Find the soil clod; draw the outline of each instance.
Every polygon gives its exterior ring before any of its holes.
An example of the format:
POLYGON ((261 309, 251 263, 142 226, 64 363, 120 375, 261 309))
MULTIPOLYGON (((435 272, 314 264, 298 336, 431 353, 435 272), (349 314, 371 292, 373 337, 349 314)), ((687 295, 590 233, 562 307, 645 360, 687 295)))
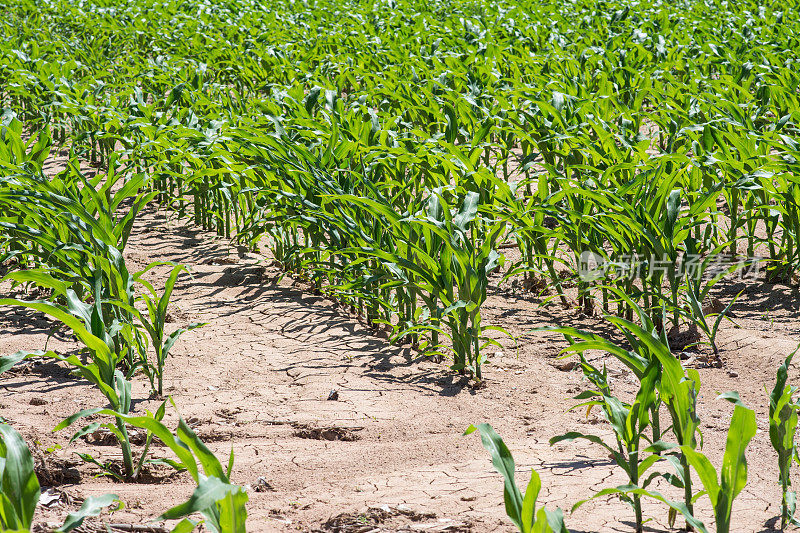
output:
POLYGON ((335 441, 355 441, 361 438, 356 432, 364 428, 346 428, 333 426, 331 427, 316 427, 303 424, 295 424, 294 436, 305 439, 335 441))
POLYGON ((393 506, 384 505, 380 507, 372 507, 361 513, 342 513, 328 520, 316 531, 322 533, 367 533, 389 531, 420 531, 418 530, 441 532, 467 532, 472 531, 471 525, 467 522, 438 519, 436 513, 421 513, 413 510, 403 505, 393 506))

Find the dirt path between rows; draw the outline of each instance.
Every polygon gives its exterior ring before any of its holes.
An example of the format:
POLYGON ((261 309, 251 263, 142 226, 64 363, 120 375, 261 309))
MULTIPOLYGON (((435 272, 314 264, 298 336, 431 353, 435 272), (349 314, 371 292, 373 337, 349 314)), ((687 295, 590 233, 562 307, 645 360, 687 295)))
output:
MULTIPOLYGON (((601 488, 625 482, 602 449, 581 443, 548 446, 550 437, 571 430, 609 436, 597 413, 566 412, 583 385, 579 370, 567 371, 557 356, 566 343, 556 335, 530 332, 535 327, 562 323, 605 331, 606 325, 551 306, 540 309, 536 297, 495 288, 487 306, 487 320, 504 326, 519 339, 517 348, 507 339, 485 368, 487 387, 475 391, 443 365, 422 359, 409 348, 390 346, 329 300, 316 297, 269 265, 265 257, 241 252, 222 239, 151 209, 139 219, 125 255, 131 271, 155 261, 176 261, 191 267, 192 277, 182 276, 174 293, 171 328, 199 321, 209 325, 183 335, 167 365, 167 390, 184 416, 220 458, 235 450, 234 482, 251 486, 248 523, 250 531, 512 531, 503 509, 502 485, 476 435, 461 436, 470 423, 491 422, 515 454, 520 485, 527 483, 532 466, 542 475, 541 503, 564 508, 572 532, 631 531, 632 511, 619 500, 602 498, 568 514, 569 507, 601 488)), ((750 481, 735 505, 734 531, 772 531, 780 503, 774 454, 769 446, 765 387, 772 387, 776 366, 800 341, 797 302, 788 287, 756 284, 736 306, 738 327, 726 325, 719 337, 725 367, 700 369, 703 385, 700 407, 706 454, 719 466, 732 407, 714 398, 717 392, 738 389, 745 403, 757 410, 759 431, 749 451, 750 481)), ((80 463, 73 452, 86 451, 103 458, 114 458, 117 449, 79 441, 68 446, 69 430, 54 434, 50 430, 63 418, 80 409, 102 405, 101 396, 57 363, 30 363, 0 378, 0 414, 34 443, 50 466, 50 483, 65 494, 52 507, 39 509, 38 521, 55 523, 85 495, 117 492, 127 507, 104 521, 141 524, 188 497, 194 485, 186 474, 154 480, 149 484, 120 484, 93 477, 94 469, 80 463)), ((30 313, 4 308, 0 314, 0 354, 44 347, 51 323, 30 313)), ((636 380, 614 361, 607 361, 617 391, 633 392, 636 380)), ((646 503, 649 531, 667 531, 666 508, 646 503)), ((64 352, 78 348, 67 336, 55 336, 47 347, 64 352)), ((146 397, 147 387, 142 380, 135 382, 134 397, 146 397)), ((156 409, 157 401, 136 401, 135 410, 156 409)), ((702 498, 700 515, 711 527, 707 498, 702 498)), ((162 282, 169 267, 159 267, 149 277, 162 282)), ((789 379, 800 383, 794 366, 789 379)), ((719 295, 730 298, 734 286, 719 295)), ((680 494, 660 485, 673 498, 680 494)), ((154 453, 170 456, 164 447, 154 453)))

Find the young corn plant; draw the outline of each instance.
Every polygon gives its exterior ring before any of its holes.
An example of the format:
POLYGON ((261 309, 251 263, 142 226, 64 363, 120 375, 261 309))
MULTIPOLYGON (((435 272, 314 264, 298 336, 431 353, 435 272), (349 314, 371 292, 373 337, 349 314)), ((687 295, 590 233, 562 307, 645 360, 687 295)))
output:
MULTIPOLYGON (((728 432, 721 471, 716 470, 706 455, 689 446, 681 446, 681 450, 689 464, 697 474, 704 488, 696 497, 707 495, 711 502, 714 515, 716 533, 730 533, 731 529, 733 502, 747 484, 747 464, 745 453, 747 447, 757 432, 755 412, 741 404, 736 393, 727 393, 720 397, 736 403, 728 432)), ((702 533, 709 533, 704 523, 695 517, 683 502, 670 501, 658 492, 644 489, 619 487, 629 495, 636 494, 655 499, 667 505, 671 510, 670 518, 675 513, 682 513, 688 526, 695 528, 702 533)))
POLYGON ((497 344, 492 339, 485 336, 485 331, 499 328, 482 325, 481 308, 485 301, 489 275, 494 269, 503 264, 504 257, 495 250, 497 242, 505 228, 505 222, 482 221, 478 213, 479 194, 471 192, 466 195, 459 213, 452 217, 448 204, 440 197, 444 205, 444 222, 438 223, 428 220, 422 223, 425 227, 438 234, 445 244, 441 259, 446 268, 451 268, 457 291, 454 293, 452 286, 441 286, 440 299, 448 306, 441 315, 448 326, 455 356, 454 370, 469 368, 478 381, 482 380, 481 366, 486 359, 485 350, 487 344, 497 344), (483 223, 489 227, 482 228, 483 223))
MULTIPOLYGON (((19 433, 6 423, 0 423, 0 532, 30 533, 34 514, 41 495, 40 485, 35 474, 34 465, 30 450, 19 433)), ((100 496, 89 496, 78 511, 69 514, 63 524, 55 529, 55 533, 67 533, 82 525, 85 518, 99 515, 104 509, 116 503, 119 510, 122 505, 117 495, 108 494, 100 496)))
POLYGON ((154 362, 150 362, 147 355, 147 343, 139 335, 137 330, 136 338, 141 364, 150 382, 153 393, 159 397, 163 396, 163 385, 164 369, 169 352, 182 334, 205 325, 200 323, 193 323, 184 328, 180 328, 168 334, 164 331, 167 318, 167 308, 176 282, 181 272, 187 269, 181 265, 175 265, 167 278, 164 290, 160 298, 154 286, 142 278, 142 274, 156 265, 150 265, 147 269, 134 275, 134 280, 143 286, 147 292, 143 293, 140 298, 146 304, 146 313, 138 310, 134 313, 139 325, 147 334, 154 353, 154 362))
MULTIPOLYGON (((569 339, 576 338, 583 340, 568 347, 563 351, 582 354, 586 349, 600 349, 614 356, 629 368, 642 384, 650 365, 658 365, 658 377, 652 384, 657 400, 653 401, 650 408, 651 440, 647 452, 661 454, 667 450, 675 449, 662 457, 675 467, 676 475, 667 477, 673 485, 684 489, 683 515, 691 515, 695 496, 692 490, 690 466, 681 447, 695 448, 699 422, 696 406, 700 385, 699 375, 695 369, 685 371, 676 357, 671 353, 665 331, 659 328, 646 312, 625 294, 614 287, 609 290, 625 301, 630 308, 636 311, 641 326, 619 317, 607 316, 607 320, 617 327, 624 335, 632 350, 626 349, 599 336, 572 328, 558 328, 554 330, 563 334, 569 339), (671 418, 670 430, 676 438, 678 447, 662 442, 663 435, 659 422, 659 407, 665 405, 671 418)), ((584 364, 584 369, 591 372, 589 376, 599 381, 601 374, 584 364)))
POLYGON ((494 467, 504 477, 504 499, 506 512, 508 516, 521 533, 567 533, 561 510, 550 511, 544 507, 536 510, 536 503, 541 487, 541 481, 537 472, 531 468, 531 478, 524 494, 518 488, 515 481, 515 463, 511 453, 501 438, 488 423, 484 423, 477 426, 470 425, 464 433, 465 436, 479 430, 482 444, 491 456, 494 467))
POLYGON ((248 498, 245 488, 231 483, 230 478, 234 463, 234 454, 232 449, 225 468, 181 417, 175 432, 171 432, 160 420, 159 416, 136 416, 120 413, 107 409, 93 410, 91 414, 103 415, 122 420, 131 426, 146 430, 148 434, 156 437, 174 453, 178 460, 168 462, 180 465, 188 471, 197 486, 188 500, 167 510, 158 517, 159 520, 183 519, 173 531, 189 532, 200 524, 185 517, 198 513, 204 517, 203 525, 209 530, 215 533, 246 533, 247 506, 248 498))
MULTIPOLYGON (((669 479, 675 485, 684 489, 684 507, 690 515, 693 511, 693 504, 695 496, 692 491, 690 467, 684 452, 684 447, 694 449, 699 425, 696 407, 700 386, 699 374, 693 369, 685 371, 676 357, 672 355, 664 330, 657 333, 657 326, 641 311, 640 316, 643 327, 620 318, 608 318, 624 332, 627 339, 643 353, 647 354, 648 360, 657 362, 660 367, 660 375, 656 385, 660 402, 666 406, 671 419, 671 430, 681 448, 679 454, 668 454, 663 457, 676 468, 676 475, 669 479)), ((660 452, 669 447, 654 439, 650 451, 660 452)), ((693 525, 687 522, 687 526, 693 525)))
POLYGON ((781 530, 789 524, 800 525, 800 521, 795 517, 796 507, 796 493, 791 490, 790 472, 792 464, 798 457, 798 452, 795 441, 798 423, 798 411, 800 411, 800 404, 795 398, 798 388, 787 384, 788 370, 792 360, 798 350, 794 350, 778 368, 776 382, 774 387, 769 397, 769 419, 770 427, 769 431, 770 441, 778 456, 779 480, 782 492, 781 515, 781 530))
MULTIPOLYGON (((610 494, 618 494, 621 499, 632 506, 635 516, 635 528, 638 533, 643 530, 643 520, 641 504, 641 495, 635 492, 630 497, 625 492, 632 487, 645 489, 659 473, 653 473, 645 478, 648 469, 662 458, 656 454, 645 456, 648 440, 647 433, 651 425, 650 415, 654 404, 659 401, 656 392, 656 387, 660 372, 660 367, 657 361, 651 361, 646 368, 640 380, 640 387, 632 404, 627 404, 612 395, 605 368, 601 371, 590 364, 581 353, 581 364, 584 374, 596 388, 578 395, 576 399, 587 400, 576 405, 571 409, 586 408, 588 413, 593 407, 598 406, 614 431, 615 441, 613 445, 608 444, 596 435, 589 435, 577 432, 571 432, 551 438, 550 444, 554 445, 560 442, 570 442, 577 439, 583 439, 601 446, 606 449, 619 467, 623 469, 628 477, 628 485, 598 492, 591 499, 610 494)), ((574 504, 573 511, 579 507, 588 500, 584 500, 574 504)))
MULTIPOLYGON (((114 343, 103 320, 100 301, 96 301, 92 304, 85 304, 78 299, 74 291, 63 286, 63 293, 68 301, 68 306, 41 301, 25 301, 14 299, 0 299, 0 305, 23 307, 46 314, 67 326, 86 348, 88 354, 87 361, 83 361, 76 355, 62 356, 51 351, 45 352, 19 352, 13 355, 0 358, 0 372, 4 372, 23 359, 33 356, 43 356, 65 362, 76 369, 80 375, 99 389, 104 395, 115 412, 124 414, 130 411, 132 383, 117 367, 125 355, 114 351, 114 343)), ((134 479, 137 472, 130 440, 126 425, 122 419, 118 417, 115 425, 109 427, 120 443, 123 459, 122 472, 117 472, 106 465, 102 465, 105 474, 124 479, 134 479)), ((76 419, 81 417, 81 412, 70 418, 76 419)))
MULTIPOLYGON (((603 289, 616 296, 630 309, 635 312, 641 326, 617 316, 608 315, 604 317, 624 335, 630 349, 592 333, 569 327, 545 328, 545 330, 563 334, 570 344, 563 352, 581 354, 590 349, 603 350, 616 358, 630 370, 639 381, 644 379, 648 367, 656 358, 654 350, 669 350, 665 332, 658 329, 648 313, 623 291, 615 287, 604 286, 603 289), (580 343, 574 340, 580 338, 580 343)), ((660 399, 650 404, 651 442, 656 442, 661 439, 661 432, 659 412, 662 403, 660 399)), ((660 384, 660 379, 655 382, 660 384)))
MULTIPOLYGON (((674 304, 676 311, 685 316, 688 322, 702 331, 706 336, 715 356, 720 355, 716 342, 716 337, 723 319, 729 318, 728 313, 740 296, 741 292, 734 297, 722 311, 721 310, 711 322, 712 315, 705 311, 703 303, 714 286, 726 276, 747 266, 747 262, 741 261, 730 263, 720 268, 718 272, 712 272, 712 265, 720 259, 719 253, 725 245, 724 244, 717 247, 705 257, 696 261, 691 265, 684 265, 685 284, 684 288, 685 306, 674 304)), ((689 236, 686 240, 688 254, 697 257, 697 240, 689 236)))
MULTIPOLYGON (((745 453, 747 447, 757 431, 755 412, 737 401, 728 432, 721 471, 718 473, 706 455, 689 446, 682 446, 681 449, 686 458, 697 474, 712 504, 717 533, 729 533, 731 529, 733 501, 744 488, 747 482, 747 464, 745 453)), ((706 533, 706 528, 700 527, 701 532, 706 533)))
MULTIPOLYGON (((148 430, 146 434, 145 441, 138 458, 135 462, 130 474, 126 470, 122 473, 113 462, 102 463, 90 454, 82 453, 76 454, 84 461, 95 465, 100 468, 104 475, 110 476, 120 481, 136 481, 145 466, 156 464, 167 465, 180 472, 186 469, 182 464, 168 459, 156 459, 148 456, 153 440, 153 433, 148 430)), ((113 434, 124 449, 128 449, 132 459, 135 459, 132 445, 129 441, 127 430, 123 435, 119 423, 120 417, 117 417, 116 424, 109 423, 93 422, 85 426, 73 434, 69 442, 71 443, 83 436, 102 429, 107 430, 113 434)), ((104 408, 91 408, 76 413, 65 419, 56 426, 53 431, 59 431, 70 426, 78 420, 104 411, 104 408)), ((156 422, 160 422, 164 418, 166 401, 164 400, 154 414, 147 410, 147 417, 152 419, 156 422)))
MULTIPOLYGON (((693 369, 685 371, 678 361, 663 344, 654 344, 654 354, 663 368, 659 387, 659 394, 669 413, 671 420, 671 430, 676 439, 678 448, 663 456, 675 469, 675 476, 666 478, 674 485, 684 490, 683 508, 680 510, 684 516, 692 515, 696 496, 692 491, 692 481, 689 461, 685 449, 695 449, 697 445, 696 435, 699 431, 699 419, 697 413, 697 399, 701 383, 698 372, 693 369)), ((655 441, 651 449, 658 453, 673 449, 673 445, 655 441)), ((687 529, 694 525, 687 518, 687 529)), ((671 522, 675 515, 670 515, 671 522)))
POLYGON ((416 217, 403 218, 389 206, 369 199, 350 196, 342 197, 349 201, 367 206, 386 219, 396 239, 396 251, 390 252, 381 249, 362 247, 350 250, 376 258, 407 285, 412 285, 434 320, 428 329, 442 333, 451 338, 454 357, 452 369, 463 372, 470 371, 478 382, 482 379, 481 366, 486 359, 485 347, 498 342, 485 335, 490 330, 503 330, 482 324, 481 308, 485 301, 489 277, 492 271, 503 264, 503 256, 494 249, 505 227, 505 222, 484 220, 479 214, 479 194, 474 192, 467 193, 456 210, 440 191, 432 191, 425 211, 416 217), (423 239, 414 238, 419 230, 423 239), (431 247, 434 241, 440 246, 431 247))

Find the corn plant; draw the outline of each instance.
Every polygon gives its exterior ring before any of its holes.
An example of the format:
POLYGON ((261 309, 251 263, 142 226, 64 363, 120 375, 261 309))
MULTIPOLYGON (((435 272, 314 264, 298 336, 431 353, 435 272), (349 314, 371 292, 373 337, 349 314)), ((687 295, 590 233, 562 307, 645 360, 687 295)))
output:
MULTIPOLYGON (((755 415, 754 411, 746 407, 739 401, 737 393, 726 393, 720 397, 736 403, 728 432, 721 471, 716 470, 706 455, 689 446, 681 446, 681 451, 697 474, 704 488, 696 497, 707 495, 712 505, 717 533, 729 533, 731 529, 733 501, 744 488, 747 481, 747 464, 745 453, 747 447, 757 431, 755 415)), ((607 490, 607 494, 617 493, 631 496, 636 494, 654 499, 667 505, 671 509, 670 522, 675 513, 682 513, 688 526, 695 528, 703 533, 709 533, 705 524, 694 516, 684 503, 672 501, 664 497, 661 493, 640 488, 625 486, 607 490)))
POLYGON ((568 531, 565 527, 561 510, 551 511, 542 506, 537 512, 536 503, 541 487, 541 479, 535 470, 531 469, 531 478, 524 494, 518 488, 515 481, 515 464, 511 452, 500 437, 489 424, 484 423, 477 426, 472 425, 465 431, 464 436, 479 431, 483 446, 490 454, 494 468, 504 477, 504 497, 506 513, 511 520, 521 533, 541 532, 564 533, 568 531))
POLYGON ((8 255, 22 268, 8 276, 18 283, 34 283, 55 291, 63 299, 67 289, 72 290, 79 300, 99 302, 98 315, 106 327, 104 335, 110 336, 115 352, 125 352, 129 372, 134 371, 133 350, 130 325, 136 289, 124 260, 123 251, 139 211, 152 198, 152 194, 141 191, 145 181, 142 175, 130 177, 121 183, 124 172, 117 168, 117 156, 113 156, 108 173, 89 179, 78 170, 76 160, 71 160, 67 169, 52 178, 45 177, 39 167, 13 167, 11 176, 0 176, 0 225, 12 241, 8 255))
MULTIPOLYGON (((120 473, 115 465, 111 462, 104 463, 88 453, 80 453, 76 454, 84 461, 96 465, 104 475, 113 477, 120 481, 137 480, 145 466, 157 464, 167 465, 180 472, 186 469, 182 464, 168 459, 155 459, 149 456, 154 434, 148 430, 146 435, 144 444, 138 458, 134 463, 130 472, 126 470, 120 473)), ((133 458, 133 447, 129 440, 127 430, 124 424, 120 424, 120 418, 118 417, 115 424, 107 423, 93 422, 85 426, 71 436, 70 443, 85 435, 93 433, 101 429, 107 430, 113 434, 126 452, 133 458), (125 433, 120 429, 125 427, 125 433)), ((59 431, 70 426, 79 420, 103 411, 103 408, 90 408, 76 413, 65 419, 56 426, 53 431, 59 431)), ((156 422, 160 422, 164 418, 166 401, 163 401, 154 414, 147 410, 147 416, 156 422)))
MULTIPOLYGON (((82 377, 86 379, 101 391, 115 411, 124 414, 130 410, 132 382, 116 367, 125 355, 114 351, 113 341, 108 333, 102 318, 101 302, 97 301, 92 305, 82 303, 73 290, 62 287, 70 307, 42 301, 25 301, 13 299, 0 299, 0 305, 20 306, 47 314, 67 326, 84 345, 88 353, 88 361, 84 362, 76 355, 62 356, 51 351, 45 352, 19 352, 13 355, 0 358, 0 370, 4 371, 23 359, 36 355, 63 361, 75 368, 82 377)), ((102 465, 106 474, 131 480, 137 472, 127 428, 122 418, 117 418, 115 426, 109 427, 119 441, 123 457, 123 471, 119 473, 102 465)), ((80 418, 82 413, 78 413, 74 419, 80 418)))
MULTIPOLYGON (((678 453, 670 453, 665 455, 665 459, 671 462, 675 470, 675 477, 670 480, 673 484, 684 489, 684 505, 687 513, 692 514, 695 495, 692 490, 692 481, 689 462, 684 449, 696 449, 699 423, 696 407, 700 386, 699 374, 693 368, 685 373, 678 362, 677 366, 670 362, 663 367, 661 388, 660 392, 671 418, 672 424, 672 431, 680 448, 678 453)), ((653 446, 654 451, 660 452, 672 447, 656 442, 653 446)), ((671 361, 662 356, 661 361, 671 361)), ((677 359, 673 359, 677 364, 677 359)), ((692 525, 687 522, 687 526, 692 525)))
POLYGON ((141 365, 150 381, 151 387, 159 397, 163 395, 163 380, 165 363, 171 349, 182 334, 193 329, 200 327, 205 324, 194 323, 166 334, 165 327, 167 316, 167 309, 177 278, 186 268, 181 265, 175 265, 167 278, 164 290, 160 298, 154 286, 142 278, 142 274, 156 265, 150 265, 147 269, 134 275, 134 280, 145 287, 145 291, 141 297, 146 306, 146 313, 136 310, 134 314, 139 325, 147 334, 154 352, 155 358, 153 363, 149 362, 147 354, 147 343, 136 334, 137 346, 141 360, 141 365))
MULTIPOLYGON (((716 273, 709 273, 711 263, 718 257, 716 253, 721 250, 723 246, 718 246, 713 253, 702 259, 695 262, 693 266, 684 265, 685 275, 685 306, 678 305, 674 306, 677 311, 687 317, 687 321, 702 331, 706 336, 715 355, 719 355, 716 339, 719 328, 723 319, 728 318, 728 313, 741 294, 737 294, 716 317, 711 323, 711 316, 705 313, 703 303, 713 287, 727 275, 746 267, 747 261, 739 261, 726 265, 716 273), (710 279, 703 281, 707 274, 710 279)), ((696 256, 698 248, 696 241, 692 236, 686 239, 688 253, 696 256)))
POLYGON ((757 430, 755 412, 738 402, 735 406, 728 433, 721 471, 718 473, 706 456, 690 446, 681 446, 682 451, 690 465, 695 469, 712 504, 717 533, 727 533, 731 530, 733 501, 744 488, 747 481, 747 464, 745 453, 747 447, 757 430))
POLYGON ((211 531, 218 533, 244 533, 246 529, 245 524, 247 516, 246 505, 248 498, 246 490, 242 487, 231 483, 230 478, 234 463, 234 454, 232 450, 225 468, 181 417, 174 435, 161 421, 159 416, 136 416, 120 413, 107 409, 96 409, 90 414, 103 415, 122 420, 129 425, 145 429, 149 435, 155 436, 175 454, 178 460, 169 462, 181 465, 192 477, 197 486, 188 500, 167 510, 158 517, 159 520, 185 519, 175 527, 177 531, 190 531, 199 524, 183 518, 199 512, 204 518, 204 525, 211 531))
MULTIPOLYGON (((627 404, 612 395, 605 368, 601 371, 594 367, 581 354, 581 365, 585 375, 596 388, 578 395, 575 399, 586 400, 576 405, 572 409, 585 407, 589 412, 594 405, 600 407, 604 416, 613 429, 616 442, 609 444, 596 435, 585 434, 573 431, 551 438, 550 445, 581 439, 597 444, 605 448, 617 464, 628 475, 628 486, 646 488, 658 473, 645 477, 647 470, 662 458, 656 454, 645 456, 648 440, 646 434, 651 425, 650 415, 655 402, 659 401, 656 392, 656 385, 659 378, 660 368, 657 361, 650 361, 640 381, 640 388, 632 404, 627 404)), ((617 491, 621 498, 633 507, 635 518, 635 530, 641 533, 643 526, 643 520, 640 495, 636 492, 630 498, 622 491, 617 491)), ((573 510, 586 502, 582 501, 573 506, 573 510)), ((601 490, 595 497, 607 494, 601 490)))
POLYGON ((790 471, 792 464, 797 457, 797 448, 795 444, 795 436, 797 429, 799 404, 794 397, 797 392, 797 388, 787 384, 788 370, 792 360, 798 350, 794 350, 778 368, 776 382, 769 398, 770 441, 778 456, 779 480, 782 492, 781 515, 781 530, 788 524, 798 525, 798 521, 795 517, 796 505, 796 493, 790 490, 791 486, 790 471))
POLYGON ((433 191, 425 210, 419 217, 402 218, 388 206, 372 200, 349 196, 343 199, 368 206, 387 220, 396 230, 398 249, 393 253, 381 249, 362 247, 352 250, 378 259, 395 275, 399 274, 404 284, 411 285, 428 308, 428 316, 435 320, 428 328, 445 334, 451 339, 454 356, 453 370, 470 370, 477 380, 482 379, 481 366, 485 359, 485 346, 497 343, 483 333, 496 328, 483 326, 480 311, 485 300, 489 274, 502 263, 503 257, 494 249, 504 226, 502 222, 486 222, 479 215, 479 194, 472 192, 466 194, 458 211, 453 209, 441 191, 433 191), (422 236, 418 245, 411 237, 422 236), (441 323, 445 323, 447 330, 442 329, 441 323))
MULTIPOLYGON (((655 365, 657 377, 647 384, 656 395, 649 405, 650 411, 649 423, 652 427, 650 445, 642 451, 661 455, 675 467, 675 475, 667 477, 673 485, 684 489, 683 515, 692 515, 695 496, 692 490, 690 466, 683 449, 696 447, 699 422, 696 406, 700 385, 699 373, 693 369, 685 371, 676 357, 671 354, 665 331, 659 331, 655 323, 644 310, 619 290, 612 289, 619 297, 627 300, 629 307, 636 310, 641 326, 619 317, 607 317, 624 335, 633 350, 628 350, 596 335, 571 328, 554 329, 569 338, 583 339, 563 351, 581 354, 582 366, 590 379, 602 385, 604 374, 586 363, 582 354, 586 349, 601 349, 614 356, 627 366, 643 385, 648 370, 655 365), (660 405, 666 406, 671 419, 670 429, 677 441, 677 446, 663 442, 664 436, 658 424, 660 405), (670 453, 662 454, 669 449, 670 453)), ((616 435, 640 438, 633 430, 636 426, 625 426, 612 423, 616 435)), ((632 481, 633 468, 623 466, 632 481)), ((599 393, 606 389, 598 387, 599 393)), ((609 391, 602 396, 611 396, 609 391)), ((627 494, 624 490, 615 493, 627 494)))
MULTIPOLYGON (((31 531, 33 516, 41 494, 39 483, 34 471, 33 460, 28 447, 19 433, 6 423, 0 423, 0 531, 24 533, 31 531)), ((58 533, 67 533, 82 525, 85 518, 99 515, 106 508, 117 503, 117 509, 122 508, 117 495, 107 494, 100 496, 91 496, 85 499, 80 509, 76 512, 69 514, 63 524, 54 531, 58 533)))
POLYGON ((451 269, 457 292, 453 292, 453 285, 446 284, 440 287, 439 296, 446 308, 440 315, 448 325, 455 355, 454 370, 470 367, 477 380, 481 379, 481 366, 486 357, 484 349, 487 343, 494 343, 483 334, 488 328, 482 325, 481 306, 485 302, 489 274, 503 263, 503 256, 496 252, 495 247, 504 226, 503 222, 490 222, 483 239, 478 238, 478 193, 467 193, 459 213, 451 217, 447 203, 443 211, 444 223, 428 219, 421 223, 446 244, 441 258, 445 269, 451 269))
MULTIPOLYGON (((607 315, 606 318, 622 333, 631 349, 622 346, 595 334, 569 327, 545 328, 545 330, 562 333, 570 344, 563 352, 581 354, 590 349, 600 349, 612 355, 627 367, 639 381, 644 379, 651 364, 659 359, 655 353, 669 352, 668 342, 665 331, 659 329, 648 313, 624 292, 614 287, 607 287, 609 293, 614 294, 635 312, 641 326, 617 316, 607 315), (574 339, 581 339, 577 343, 574 339)), ((650 412, 651 442, 658 442, 662 437, 659 412, 662 402, 660 396, 649 405, 650 412)), ((661 385, 660 371, 654 384, 661 385)), ((589 367, 593 376, 600 376, 589 367)), ((660 395, 661 390, 658 386, 655 391, 660 395)))

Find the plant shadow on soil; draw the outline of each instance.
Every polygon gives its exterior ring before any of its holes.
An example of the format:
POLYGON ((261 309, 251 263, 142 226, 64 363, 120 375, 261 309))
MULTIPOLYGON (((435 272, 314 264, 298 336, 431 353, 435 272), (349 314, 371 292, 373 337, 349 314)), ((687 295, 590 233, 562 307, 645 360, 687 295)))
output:
POLYGON ((41 486, 46 487, 54 487, 78 484, 82 481, 82 476, 80 472, 76 467, 79 463, 76 461, 71 461, 55 457, 46 452, 41 451, 38 446, 31 451, 34 458, 34 463, 35 473, 41 486))
POLYGON ((195 286, 208 288, 212 297, 226 288, 235 287, 241 290, 237 301, 253 303, 231 309, 228 297, 209 301, 208 306, 216 311, 220 317, 246 316, 266 300, 275 304, 293 304, 297 308, 292 310, 292 318, 280 327, 280 334, 302 341, 296 349, 287 349, 286 355, 303 352, 310 346, 338 345, 348 347, 354 355, 351 360, 337 365, 331 365, 330 360, 320 361, 319 365, 310 365, 309 369, 329 372, 337 368, 343 369, 354 366, 366 366, 370 368, 366 375, 379 381, 412 385, 447 397, 456 395, 465 390, 474 392, 467 377, 452 373, 442 365, 442 373, 417 373, 404 377, 399 377, 391 373, 392 369, 411 367, 431 359, 406 345, 389 345, 386 338, 378 335, 332 299, 312 293, 302 288, 280 286, 275 282, 264 285, 263 281, 268 271, 263 267, 244 266, 226 269, 221 276, 217 273, 195 273, 195 286), (220 276, 204 282, 202 278, 220 276))
POLYGON ((780 517, 776 516, 766 521, 764 525, 764 528, 756 533, 773 533, 781 531, 779 526, 780 522, 780 517))
POLYGON ((605 467, 614 466, 616 463, 612 460, 608 459, 580 458, 576 456, 576 460, 560 461, 546 461, 542 463, 542 467, 555 471, 560 475, 568 474, 574 472, 593 467, 605 467))
MULTIPOLYGON (((44 379, 47 384, 47 388, 40 389, 39 394, 44 395, 59 390, 80 387, 86 384, 72 375, 72 370, 55 360, 43 358, 34 358, 18 363, 1 375, 4 389, 11 390, 31 385, 26 376, 36 375, 44 379)), ((72 355, 79 355, 81 351, 66 352, 65 357, 72 355)))
POLYGON ((68 341, 72 340, 72 336, 70 332, 60 324, 50 319, 42 313, 19 307, 10 308, 5 306, 4 311, 0 316, 0 336, 10 336, 24 330, 26 334, 36 335, 41 334, 63 341, 68 341))
POLYGON ((798 287, 779 282, 774 283, 760 279, 756 282, 721 282, 716 292, 719 297, 729 301, 741 293, 739 300, 732 306, 732 310, 737 317, 748 318, 762 318, 767 313, 781 312, 772 318, 777 322, 788 324, 795 322, 797 313, 800 309, 800 293, 798 293, 798 287))

